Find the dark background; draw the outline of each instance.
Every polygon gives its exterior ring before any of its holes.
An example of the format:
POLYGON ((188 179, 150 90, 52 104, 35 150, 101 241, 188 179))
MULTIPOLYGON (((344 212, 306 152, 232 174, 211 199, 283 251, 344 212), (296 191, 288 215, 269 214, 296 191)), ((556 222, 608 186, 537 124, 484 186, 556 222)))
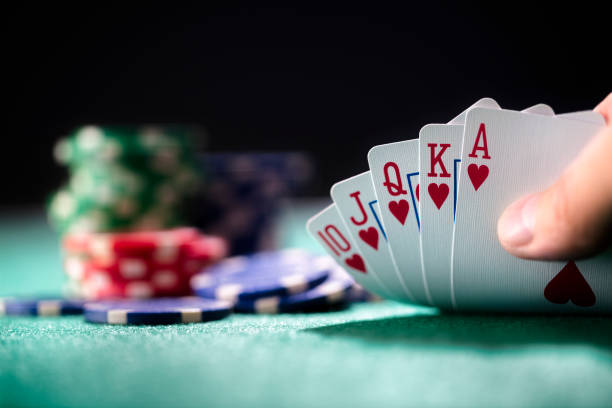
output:
POLYGON ((4 10, 3 24, 6 113, 2 160, 3 184, 1 205, 38 204, 61 183, 67 173, 53 162, 51 150, 56 139, 82 124, 101 124, 186 122, 204 124, 211 134, 208 150, 306 150, 318 160, 318 177, 312 193, 325 194, 333 182, 367 169, 366 154, 372 145, 415 137, 420 127, 428 122, 445 122, 482 96, 494 97, 504 108, 519 109, 540 102, 549 103, 557 112, 590 109, 612 90, 612 64, 603 60, 610 55, 612 23, 607 13, 593 5, 562 8, 558 3, 537 8, 532 4, 501 2, 475 4, 418 2, 394 8, 378 6, 335 6, 255 7, 224 2, 187 7, 121 6, 24 6, 20 9, 4 10))

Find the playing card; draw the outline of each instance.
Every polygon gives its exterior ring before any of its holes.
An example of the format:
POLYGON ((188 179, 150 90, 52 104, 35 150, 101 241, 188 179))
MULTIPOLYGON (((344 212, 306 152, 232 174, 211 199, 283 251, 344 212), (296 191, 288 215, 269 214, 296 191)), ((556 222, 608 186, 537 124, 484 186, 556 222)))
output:
POLYGON ((605 119, 602 115, 597 112, 593 111, 579 111, 577 112, 573 112, 557 115, 557 117, 567 119, 583 121, 589 122, 601 125, 605 125, 605 119))
POLYGON ((585 261, 553 262, 525 260, 514 257, 505 251, 498 242, 496 231, 497 220, 506 207, 521 196, 543 190, 557 179, 565 168, 602 126, 590 122, 510 111, 475 108, 467 113, 464 132, 453 242, 451 289, 455 306, 461 310, 535 311, 574 312, 578 311, 601 312, 612 312, 612 256, 608 253, 585 261))
POLYGON ((316 241, 320 243, 327 253, 353 277, 356 282, 378 295, 384 297, 391 297, 391 293, 387 290, 366 261, 348 232, 334 203, 319 213, 310 218, 307 223, 307 230, 316 241))
POLYGON ((413 297, 398 271, 391 256, 386 235, 380 220, 380 211, 369 171, 334 184, 331 189, 331 196, 337 208, 344 223, 357 246, 372 269, 392 295, 394 299, 414 301, 413 297))
POLYGON ((419 234, 420 223, 418 211, 418 203, 420 196, 419 175, 418 171, 419 149, 419 140, 415 139, 376 146, 371 149, 368 154, 368 159, 373 184, 378 200, 383 227, 386 233, 394 261, 407 286, 417 302, 424 304, 432 304, 426 280, 421 265, 419 234))
MULTIPOLYGON (((393 259, 405 283, 417 302, 424 304, 432 304, 432 300, 429 290, 426 276, 421 263, 419 203, 420 196, 419 175, 419 140, 408 140, 373 147, 368 154, 368 158, 373 184, 379 203, 382 225, 386 232, 393 259)), ((500 108, 492 98, 483 98, 470 107, 500 108)), ((467 109, 449 122, 458 124, 463 123, 467 109)))
POLYGON ((420 241, 422 260, 422 267, 426 277, 433 303, 437 306, 443 308, 452 308, 451 293, 451 259, 454 218, 454 212, 457 196, 457 177, 461 154, 461 145, 463 133, 463 125, 430 124, 422 128, 419 133, 420 147, 420 183, 423 188, 419 205, 421 220, 421 228, 420 241))
MULTIPOLYGON (((420 183, 423 187, 423 197, 419 202, 419 212, 421 221, 420 240, 422 268, 424 272, 433 302, 437 306, 443 308, 452 308, 451 290, 451 260, 453 228, 457 198, 458 175, 461 161, 461 149, 463 137, 463 122, 466 112, 475 107, 484 107, 494 109, 500 109, 495 101, 486 97, 473 105, 453 120, 453 124, 432 124, 424 126, 419 133, 420 144, 419 148, 420 154, 419 161, 420 183)), ((538 104, 523 110, 523 112, 549 116, 554 115, 553 109, 545 104, 538 104)))

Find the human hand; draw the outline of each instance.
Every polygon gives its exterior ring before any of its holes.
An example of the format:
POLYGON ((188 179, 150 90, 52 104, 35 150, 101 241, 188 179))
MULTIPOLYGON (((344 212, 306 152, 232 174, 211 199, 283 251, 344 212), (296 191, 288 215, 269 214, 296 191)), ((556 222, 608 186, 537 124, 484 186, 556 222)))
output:
POLYGON ((499 241, 508 252, 518 257, 528 259, 561 260, 576 259, 594 254, 608 247, 612 241, 612 92, 594 109, 605 117, 607 126, 589 143, 555 183, 543 192, 533 194, 518 200, 506 208, 498 222, 497 229, 499 241))

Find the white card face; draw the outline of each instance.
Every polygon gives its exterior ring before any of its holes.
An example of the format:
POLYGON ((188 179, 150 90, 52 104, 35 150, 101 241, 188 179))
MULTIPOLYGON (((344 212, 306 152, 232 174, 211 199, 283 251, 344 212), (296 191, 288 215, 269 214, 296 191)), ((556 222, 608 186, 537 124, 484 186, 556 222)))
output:
MULTIPOLYGON (((500 109, 499 105, 491 98, 483 98, 471 106, 446 125, 438 124, 427 125, 421 129, 419 136, 419 163, 420 183, 423 187, 423 199, 419 201, 421 265, 434 305, 443 308, 452 308, 451 289, 451 259, 454 213, 457 197, 458 175, 460 166, 463 125, 467 112, 474 107, 500 109)), ((548 105, 539 104, 524 110, 538 114, 555 114, 548 105)))
POLYGON ((382 282, 385 287, 393 295, 393 299, 408 301, 414 301, 413 297, 403 280, 396 267, 390 252, 386 235, 380 219, 380 211, 369 171, 334 184, 331 189, 331 196, 353 240, 363 255, 367 263, 382 282))
POLYGON ((386 290, 378 278, 373 272, 348 232, 334 203, 319 213, 310 218, 307 223, 307 229, 313 238, 320 243, 327 253, 355 279, 355 281, 372 292, 383 297, 391 297, 391 293, 386 290))
POLYGON ((422 264, 434 306, 448 309, 452 308, 451 279, 451 260, 454 214, 457 196, 457 177, 461 155, 461 148, 463 133, 463 125, 455 125, 431 124, 422 128, 419 135, 420 143, 420 182, 422 187, 421 198, 419 202, 421 225, 421 242, 422 264))
POLYGON ((605 119, 602 115, 597 112, 593 111, 579 111, 577 112, 573 112, 557 115, 557 117, 567 119, 575 120, 584 121, 605 126, 605 119))
POLYGON ((608 253, 585 261, 569 262, 549 262, 524 260, 511 256, 499 244, 496 232, 497 220, 506 207, 521 196, 543 190, 555 181, 566 167, 601 127, 593 123, 508 111, 476 108, 468 112, 464 132, 452 256, 452 287, 456 308, 464 310, 583 312, 612 312, 612 256, 608 253))
POLYGON ((373 184, 378 200, 383 227, 388 239, 394 261, 408 288, 417 302, 427 305, 432 304, 424 274, 421 267, 420 252, 418 201, 420 197, 419 176, 419 139, 399 142, 376 146, 369 151, 368 158, 373 184))

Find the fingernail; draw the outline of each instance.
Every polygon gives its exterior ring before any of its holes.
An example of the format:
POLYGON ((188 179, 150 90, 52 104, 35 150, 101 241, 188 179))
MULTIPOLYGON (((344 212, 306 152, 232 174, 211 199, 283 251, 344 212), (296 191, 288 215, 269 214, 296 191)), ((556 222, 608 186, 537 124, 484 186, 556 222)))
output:
POLYGON ((523 246, 529 243, 533 238, 537 206, 538 196, 539 195, 535 194, 524 198, 510 205, 501 216, 498 225, 498 231, 499 239, 508 246, 517 247, 523 246))

